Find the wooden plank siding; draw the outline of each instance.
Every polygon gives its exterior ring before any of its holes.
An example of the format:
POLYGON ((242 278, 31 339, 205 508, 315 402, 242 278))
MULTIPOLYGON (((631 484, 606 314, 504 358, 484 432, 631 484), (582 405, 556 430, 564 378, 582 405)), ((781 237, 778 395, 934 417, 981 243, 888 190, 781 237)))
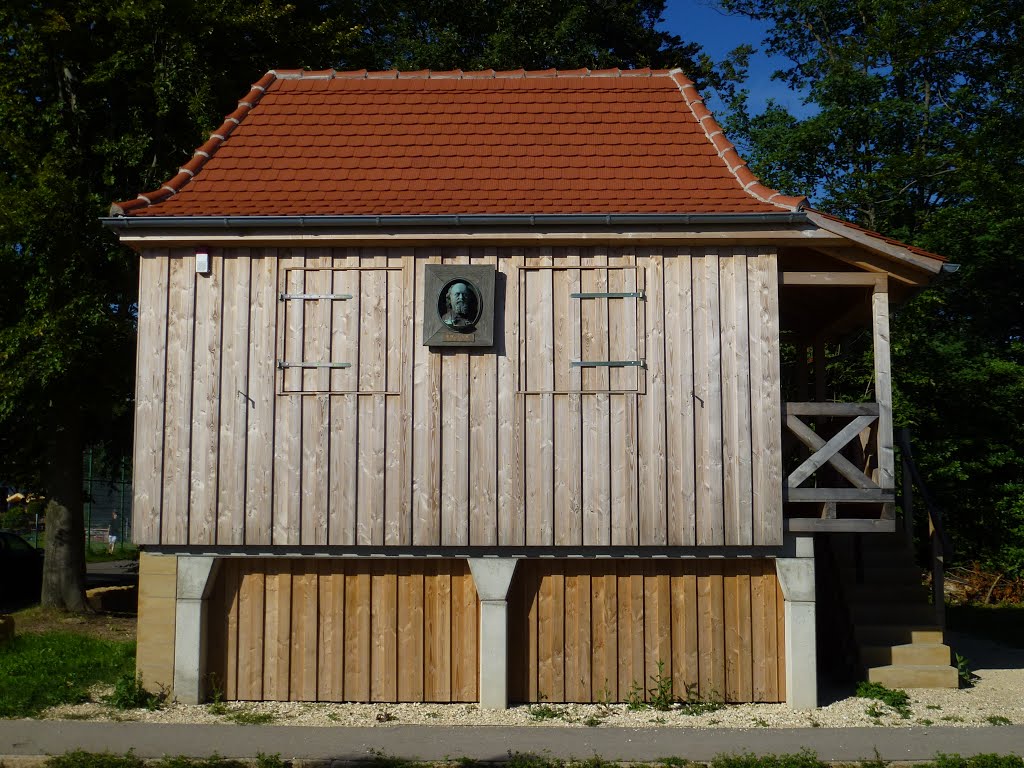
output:
POLYGON ((344 560, 232 558, 223 560, 210 602, 208 675, 230 700, 372 701, 474 702, 478 699, 479 603, 472 577, 465 560, 344 560))
POLYGON ((624 701, 632 694, 649 698, 655 676, 672 678, 674 694, 685 698, 689 689, 703 698, 735 702, 784 702, 783 604, 777 597, 774 561, 758 559, 714 560, 630 560, 524 560, 519 563, 509 598, 510 698, 517 702, 569 702, 624 701))
POLYGON ((192 251, 150 249, 142 259, 136 418, 136 537, 142 545, 404 547, 777 546, 782 544, 778 278, 774 251, 748 248, 480 247, 212 249, 210 275, 195 275, 192 251), (498 270, 494 348, 433 350, 421 345, 425 264, 494 264, 498 270), (278 367, 281 362, 330 364, 335 367, 278 367))

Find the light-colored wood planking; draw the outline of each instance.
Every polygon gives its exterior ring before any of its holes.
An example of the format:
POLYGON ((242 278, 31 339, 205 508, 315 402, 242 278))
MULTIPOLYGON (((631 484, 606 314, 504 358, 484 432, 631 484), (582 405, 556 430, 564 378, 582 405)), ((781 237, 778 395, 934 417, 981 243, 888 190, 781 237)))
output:
POLYGON ((356 517, 359 477, 358 445, 359 411, 358 407, 359 395, 351 393, 330 397, 329 403, 330 413, 329 482, 329 520, 328 543, 332 545, 352 545, 356 543, 356 517))
POLYGON ((344 562, 323 560, 318 563, 319 610, 316 619, 319 629, 317 677, 317 701, 344 701, 344 651, 345 629, 345 577, 344 562))
MULTIPOLYGON (((553 537, 555 546, 582 545, 582 403, 579 393, 553 396, 554 442, 554 483, 553 537)), ((579 359, 579 327, 580 321, 579 300, 570 299, 570 293, 579 292, 579 269, 558 269, 552 271, 553 334, 554 350, 553 386, 556 391, 579 391, 580 368, 571 365, 571 361, 579 359)), ((559 260, 567 266, 579 263, 578 251, 574 250, 559 260)))
POLYGON ((893 441, 892 388, 892 376, 891 369, 888 288, 886 278, 880 278, 876 284, 872 297, 872 317, 875 387, 875 399, 879 407, 878 426, 878 467, 879 473, 878 484, 884 489, 891 489, 895 487, 895 465, 893 441))
POLYGON ((748 287, 750 339, 751 432, 753 501, 753 544, 758 545, 777 545, 782 543, 782 502, 780 356, 779 346, 777 260, 773 253, 760 253, 748 271, 748 287))
POLYGON ((139 303, 133 471, 133 539, 140 544, 159 543, 163 493, 162 483, 164 458, 165 376, 167 357, 168 270, 170 261, 166 251, 156 251, 140 259, 139 303))
POLYGON ((401 417, 401 434, 400 461, 402 480, 400 499, 393 499, 392 514, 397 513, 397 542, 387 538, 391 531, 390 525, 386 530, 387 543, 408 546, 413 543, 412 520, 413 457, 414 453, 413 431, 414 375, 416 355, 423 353, 416 348, 415 256, 411 249, 402 249, 400 253, 402 260, 403 313, 401 330, 402 346, 402 368, 400 382, 401 392, 399 402, 401 417))
POLYGON ((452 576, 450 568, 437 561, 430 561, 425 565, 424 576, 424 701, 449 702, 452 698, 451 684, 452 680, 451 667, 452 627, 451 616, 452 576))
MULTIPOLYGON (((551 489, 554 479, 554 404, 551 392, 554 387, 554 346, 555 320, 553 312, 553 269, 526 269, 521 282, 523 312, 519 323, 525 323, 525 354, 521 364, 524 370, 524 389, 537 394, 525 395, 525 504, 526 544, 532 546, 550 546, 554 540, 554 501, 551 489)), ((551 262, 550 249, 543 249, 535 263, 548 266, 551 262)))
POLYGON ((173 686, 176 606, 177 558, 173 556, 155 555, 143 552, 139 561, 139 588, 138 615, 144 623, 138 626, 136 661, 136 672, 141 675, 148 689, 155 691, 162 686, 169 688, 173 686))
POLYGON ((405 560, 398 563, 397 626, 397 661, 395 673, 397 680, 397 696, 399 701, 422 701, 424 692, 424 576, 421 564, 405 560))
POLYGON ((224 306, 222 315, 220 389, 221 395, 219 429, 217 527, 216 542, 223 545, 240 545, 245 543, 245 501, 246 439, 250 400, 248 393, 248 373, 250 293, 250 273, 251 259, 247 251, 242 254, 226 254, 222 257, 224 306))
POLYGON ((441 355, 442 372, 441 411, 444 425, 441 436, 441 509, 441 544, 445 546, 458 546, 468 544, 469 522, 469 474, 470 456, 469 451, 470 387, 469 355, 459 350, 445 350, 441 355))
MULTIPOLYGON (((415 358, 413 368, 413 418, 412 531, 412 545, 417 546, 437 546, 441 539, 440 516, 440 491, 441 387, 441 358, 423 346, 422 323, 416 320, 415 358)), ((427 263, 440 263, 440 251, 436 249, 417 250, 415 268, 416 307, 422 307, 424 299, 424 268, 427 263)))
POLYGON ((302 397, 301 484, 303 497, 301 515, 301 544, 306 545, 326 545, 328 533, 330 425, 330 399, 326 394, 302 397))
POLYGON ((523 257, 520 249, 513 249, 498 261, 496 290, 504 289, 504 312, 496 312, 495 327, 497 358, 497 454, 498 458, 497 479, 497 525, 499 546, 525 544, 525 524, 523 512, 523 446, 522 433, 524 402, 516 393, 519 378, 518 341, 520 337, 519 318, 519 272, 523 257))
POLYGON ((160 532, 162 544, 188 541, 190 492, 191 403, 193 384, 193 366, 195 278, 194 256, 189 252, 171 253, 168 286, 167 338, 164 427, 163 474, 163 500, 160 532))
POLYGON ((371 634, 371 605, 372 577, 366 562, 358 562, 345 569, 344 676, 344 696, 347 701, 371 701, 371 657, 373 645, 371 634))
POLYGON ((639 434, 637 450, 639 482, 639 543, 646 546, 663 546, 668 545, 666 436, 665 307, 664 303, 665 287, 662 253, 652 251, 641 260, 647 301, 640 302, 640 310, 646 312, 645 326, 647 330, 645 385, 643 393, 637 396, 639 434))
POLYGON ((331 301, 331 319, 330 362, 348 364, 348 368, 335 368, 330 370, 330 390, 337 393, 358 391, 360 387, 360 343, 363 337, 360 333, 361 311, 361 278, 362 272, 359 268, 359 258, 355 249, 337 250, 333 263, 335 268, 331 276, 332 292, 337 295, 348 295, 350 299, 339 299, 331 301))
POLYGON ((265 611, 263 635, 263 696, 268 699, 282 701, 289 700, 289 696, 292 631, 291 618, 292 581, 291 561, 286 559, 268 561, 265 570, 265 611))
POLYGON ((723 495, 721 373, 719 285, 719 260, 717 252, 709 251, 693 261, 693 318, 695 423, 696 485, 696 544, 701 545, 724 545, 723 495))
POLYGON ((354 436, 358 449, 357 458, 356 545, 383 545, 385 505, 385 405, 386 395, 373 394, 357 396, 358 428, 354 436))
POLYGON ((246 545, 270 544, 273 500, 274 434, 276 403, 275 353, 278 304, 278 255, 276 250, 268 249, 252 260, 251 266, 248 370, 246 391, 248 407, 246 465, 245 523, 244 536, 246 545))
POLYGON ((195 276, 194 358, 192 363, 191 442, 191 468, 188 541, 197 544, 214 544, 216 540, 218 501, 218 460, 222 395, 220 387, 223 314, 223 258, 218 254, 211 254, 209 274, 195 276))
POLYGON ((671 257, 666 257, 664 265, 665 305, 665 365, 667 493, 667 538, 669 546, 692 546, 696 543, 695 508, 694 407, 692 309, 691 266, 692 261, 688 252, 682 250, 671 257))
POLYGON ((725 510, 725 541, 727 545, 750 546, 753 542, 751 421, 750 359, 748 292, 748 258, 741 250, 729 258, 722 259, 722 286, 723 348, 722 367, 723 405, 724 498, 725 510))
POLYGON ((291 633, 290 644, 291 653, 289 699, 300 701, 315 701, 318 697, 317 687, 318 677, 318 622, 319 604, 317 563, 310 560, 296 560, 292 567, 291 633))
POLYGON ((393 702, 397 700, 397 641, 398 597, 397 570, 394 564, 378 560, 368 563, 372 579, 371 598, 371 636, 373 640, 370 657, 371 699, 376 702, 393 702))
POLYGON ((609 394, 610 427, 609 431, 610 461, 611 545, 616 546, 636 546, 640 544, 639 537, 637 459, 637 394, 609 394))
MULTIPOLYGON (((298 394, 278 395, 275 411, 274 440, 274 495, 272 529, 272 544, 277 545, 294 545, 300 543, 302 499, 302 396, 298 394)), ((284 315, 279 349, 282 360, 290 362, 301 361, 303 353, 303 301, 286 301, 277 310, 284 315)), ((280 290, 287 293, 302 293, 305 289, 304 257, 302 250, 294 250, 281 261, 282 284, 280 290)), ((283 392, 295 393, 301 390, 303 371, 297 368, 289 368, 280 372, 283 392)))
MULTIPOLYGON (((384 544, 393 546, 409 543, 408 526, 408 478, 405 465, 409 453, 406 439, 408 426, 406 410, 406 384, 404 374, 410 344, 407 327, 411 328, 411 320, 407 317, 409 308, 404 301, 405 270, 393 269, 386 272, 387 290, 387 360, 385 389, 401 393, 385 397, 385 462, 384 544)), ((388 262, 389 266, 402 266, 401 255, 395 254, 388 262)))

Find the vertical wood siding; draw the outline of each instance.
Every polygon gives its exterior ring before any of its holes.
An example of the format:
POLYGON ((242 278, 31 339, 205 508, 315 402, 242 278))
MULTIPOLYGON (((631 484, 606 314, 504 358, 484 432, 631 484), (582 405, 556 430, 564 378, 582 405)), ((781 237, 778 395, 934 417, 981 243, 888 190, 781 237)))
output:
POLYGON ((510 593, 510 694, 513 701, 560 702, 624 701, 638 688, 646 699, 658 674, 672 680, 674 694, 684 698, 689 690, 703 698, 737 702, 779 702, 785 700, 783 605, 773 560, 693 560, 521 560, 510 593))
POLYGON ((468 566, 461 560, 319 560, 238 558, 223 560, 210 607, 208 670, 229 700, 244 700, 472 702, 478 700, 478 598, 468 566))
POLYGON ((195 275, 192 250, 147 250, 141 269, 135 456, 136 536, 140 543, 181 545, 504 546, 776 546, 782 541, 777 266, 773 251, 729 248, 475 247, 471 248, 234 249, 211 252, 211 274, 195 275), (431 350, 422 345, 423 270, 427 263, 496 264, 499 274, 494 350, 431 350), (346 364, 350 367, 278 367, 278 361, 346 364), (577 366, 573 362, 643 361, 643 366, 577 366), (280 299, 281 294, 333 294, 336 298, 280 299))

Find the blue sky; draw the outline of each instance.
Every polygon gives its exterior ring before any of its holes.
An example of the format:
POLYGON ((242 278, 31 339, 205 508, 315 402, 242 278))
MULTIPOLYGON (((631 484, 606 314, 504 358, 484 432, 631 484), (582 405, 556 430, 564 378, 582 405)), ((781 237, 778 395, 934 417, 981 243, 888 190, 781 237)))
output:
MULTIPOLYGON (((751 113, 759 113, 769 97, 774 99, 798 114, 807 112, 800 103, 800 99, 782 84, 771 80, 771 73, 787 64, 785 59, 768 57, 763 53, 766 25, 737 15, 728 15, 719 10, 716 0, 668 0, 662 27, 689 42, 696 42, 716 61, 723 59, 732 49, 743 43, 750 43, 760 52, 751 58, 750 73, 746 86, 750 92, 751 113)), ((716 112, 722 112, 722 104, 710 94, 704 94, 709 101, 709 107, 716 112)))

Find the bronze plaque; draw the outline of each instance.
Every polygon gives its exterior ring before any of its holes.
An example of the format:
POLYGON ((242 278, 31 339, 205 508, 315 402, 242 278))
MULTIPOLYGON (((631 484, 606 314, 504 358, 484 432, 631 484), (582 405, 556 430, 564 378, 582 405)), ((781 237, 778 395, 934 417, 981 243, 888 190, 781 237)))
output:
POLYGON ((495 267, 482 265, 447 265, 427 264, 425 268, 423 331, 424 345, 435 347, 487 347, 493 344, 495 284, 495 267))

